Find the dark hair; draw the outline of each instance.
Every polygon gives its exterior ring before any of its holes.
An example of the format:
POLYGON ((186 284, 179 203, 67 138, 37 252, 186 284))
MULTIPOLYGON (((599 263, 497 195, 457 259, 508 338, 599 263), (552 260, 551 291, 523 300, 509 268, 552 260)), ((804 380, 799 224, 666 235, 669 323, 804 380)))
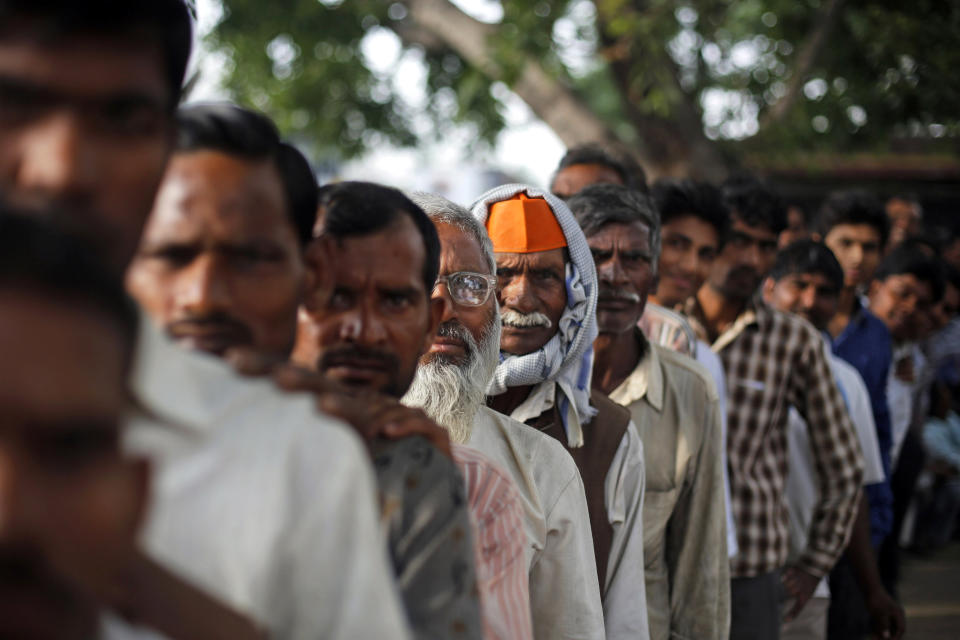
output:
POLYGON ((646 193, 648 191, 645 173, 637 163, 627 156, 618 157, 598 144, 586 144, 569 148, 561 160, 551 180, 551 187, 558 173, 568 167, 576 165, 600 165, 608 168, 619 174, 624 186, 646 193))
POLYGON ((787 227, 786 204, 775 192, 755 178, 748 176, 733 177, 724 182, 721 188, 724 203, 728 208, 731 218, 735 218, 750 226, 760 226, 768 228, 773 234, 778 234, 787 227))
POLYGON ((290 220, 303 246, 310 241, 318 202, 317 181, 308 161, 294 146, 282 141, 274 123, 264 115, 228 103, 192 105, 180 108, 176 114, 178 133, 177 150, 183 152, 211 149, 247 159, 269 161, 275 165, 283 184, 290 220))
POLYGON ((883 260, 880 264, 875 275, 876 280, 883 281, 892 276, 898 275, 909 274, 930 285, 933 293, 933 302, 939 301, 943 296, 945 287, 944 272, 938 259, 930 256, 918 247, 909 245, 900 245, 892 250, 883 260))
POLYGON ((844 274, 841 266, 830 249, 820 242, 804 239, 792 243, 778 253, 774 264, 768 275, 776 282, 787 276, 798 274, 820 274, 826 276, 831 282, 836 292, 843 288, 844 280, 844 274))
POLYGON ((192 45, 192 31, 190 11, 183 0, 150 0, 146 2, 132 2, 128 0, 0 0, 0 37, 12 34, 22 34, 24 29, 35 32, 42 38, 55 38, 67 35, 92 35, 110 37, 146 34, 160 42, 170 96, 169 107, 171 111, 178 105, 192 45))
POLYGON ((855 225, 869 225, 877 231, 880 237, 880 247, 885 246, 889 235, 890 223, 883 206, 880 201, 868 192, 860 190, 847 190, 831 192, 821 205, 817 218, 816 227, 823 238, 835 227, 842 224, 855 225))
POLYGON ((138 317, 135 305, 126 294, 121 280, 97 260, 98 253, 79 239, 44 221, 49 216, 37 217, 11 208, 0 202, 0 287, 18 289, 28 293, 49 296, 58 302, 87 308, 112 322, 124 344, 127 358, 132 358, 133 346, 137 335, 138 317))
POLYGON ((652 199, 647 195, 620 185, 606 184, 588 185, 568 200, 567 204, 586 236, 592 235, 609 223, 628 223, 640 222, 650 229, 650 248, 652 255, 652 262, 655 271, 659 262, 660 248, 660 216, 652 199))
POLYGON ((324 211, 323 233, 338 239, 350 237, 371 235, 386 229, 403 215, 408 216, 419 232, 424 242, 425 258, 423 269, 423 280, 428 294, 432 291, 439 272, 440 242, 435 226, 426 213, 399 190, 374 183, 354 181, 346 181, 325 187, 319 206, 324 211))
POLYGON ((714 227, 721 247, 729 228, 729 213, 719 189, 709 183, 686 180, 660 179, 652 186, 652 196, 660 215, 663 224, 675 218, 691 215, 714 227))

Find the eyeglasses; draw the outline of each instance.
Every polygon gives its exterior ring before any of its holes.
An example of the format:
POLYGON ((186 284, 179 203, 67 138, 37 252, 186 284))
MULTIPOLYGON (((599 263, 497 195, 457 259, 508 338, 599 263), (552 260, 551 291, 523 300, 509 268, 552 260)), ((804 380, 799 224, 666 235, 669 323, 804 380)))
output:
POLYGON ((435 287, 442 283, 446 284, 451 297, 455 303, 465 306, 481 306, 489 299, 491 292, 495 289, 497 281, 496 276, 463 271, 446 275, 442 275, 437 278, 435 287))

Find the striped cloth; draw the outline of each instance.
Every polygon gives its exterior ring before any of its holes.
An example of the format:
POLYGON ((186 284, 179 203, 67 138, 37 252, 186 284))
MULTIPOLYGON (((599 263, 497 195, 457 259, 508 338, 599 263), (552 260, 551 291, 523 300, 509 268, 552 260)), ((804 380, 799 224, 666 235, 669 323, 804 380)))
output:
POLYGON ((754 300, 725 332, 711 345, 724 364, 727 385, 728 453, 732 499, 740 553, 731 562, 731 577, 756 576, 785 567, 788 551, 788 521, 784 495, 787 470, 788 409, 793 406, 807 422, 819 483, 819 499, 813 511, 806 551, 797 559, 797 566, 818 578, 829 572, 846 545, 857 508, 864 465, 856 433, 825 356, 821 336, 809 323, 754 300))
POLYGON ((453 456, 464 477, 469 507, 475 530, 477 576, 486 638, 493 640, 531 640, 533 636, 527 567, 524 555, 526 537, 523 526, 523 508, 518 491, 509 475, 482 453, 469 447, 453 444, 453 456))

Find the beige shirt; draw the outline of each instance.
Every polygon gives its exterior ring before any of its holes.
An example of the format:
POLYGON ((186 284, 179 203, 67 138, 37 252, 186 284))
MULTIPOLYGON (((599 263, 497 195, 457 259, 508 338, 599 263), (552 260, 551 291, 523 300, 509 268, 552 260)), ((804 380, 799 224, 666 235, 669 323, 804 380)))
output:
MULTIPOLYGON (((364 446, 351 428, 316 411, 313 397, 280 392, 270 381, 241 379, 218 359, 177 347, 144 320, 130 388, 137 401, 152 416, 135 418, 128 429, 126 447, 152 460, 151 500, 142 539, 147 552, 170 570, 256 622, 272 638, 288 640, 379 638, 407 639, 410 635, 388 559, 378 514, 374 474, 364 446)), ((149 633, 106 633, 107 638, 157 637, 149 633)))
POLYGON ((610 395, 611 399, 627 407, 643 441, 646 463, 646 492, 643 506, 645 570, 650 636, 655 640, 678 638, 702 640, 726 638, 728 634, 730 601, 723 474, 723 451, 717 391, 709 373, 694 360, 658 346, 649 344, 644 357, 627 379, 610 395))
MULTIPOLYGON (((645 486, 644 446, 637 430, 631 421, 618 447, 604 480, 604 506, 613 532, 605 579, 601 591, 607 640, 646 640, 648 636, 647 606, 643 573, 644 561, 644 533, 643 506, 645 486)), ((526 400, 514 410, 510 417, 521 423, 552 409, 556 395, 556 384, 552 381, 546 381, 535 386, 526 400)), ((585 433, 579 417, 571 404, 568 413, 567 427, 570 433, 585 433)), ((535 429, 523 424, 529 430, 535 429)), ((585 430, 590 431, 587 423, 585 430)))
POLYGON ((585 494, 582 481, 574 461, 561 443, 549 436, 486 407, 481 407, 474 421, 474 427, 467 445, 482 452, 502 468, 513 478, 522 499, 524 527, 527 540, 525 555, 529 571, 529 590, 534 636, 537 640, 570 639, 602 640, 604 636, 604 621, 585 494))

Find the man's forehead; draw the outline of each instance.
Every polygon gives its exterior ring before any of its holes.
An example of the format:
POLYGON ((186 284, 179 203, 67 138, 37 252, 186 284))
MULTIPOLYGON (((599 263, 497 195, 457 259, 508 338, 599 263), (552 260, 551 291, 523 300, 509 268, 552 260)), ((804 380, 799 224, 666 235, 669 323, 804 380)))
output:
POLYGON ((827 234, 828 237, 840 238, 854 240, 861 242, 879 242, 880 234, 878 230, 871 225, 865 223, 855 224, 852 223, 848 224, 839 224, 833 227, 827 234))
POLYGON ((490 270, 482 248, 474 234, 458 226, 444 222, 437 221, 435 223, 441 243, 441 273, 446 274, 458 271, 469 271, 486 273, 490 270))
POLYGON ((29 32, 18 36, 7 30, 0 38, 0 79, 9 82, 23 83, 65 99, 109 99, 114 96, 134 94, 166 105, 170 100, 165 74, 165 64, 160 43, 157 38, 137 39, 129 35, 116 36, 74 35, 56 39, 35 38, 29 32))
POLYGON ((731 216, 731 230, 747 235, 756 240, 776 240, 777 236, 772 230, 765 226, 761 225, 753 226, 748 224, 736 216, 731 216))
POLYGON ((495 253, 496 262, 498 266, 510 266, 508 267, 523 265, 539 268, 563 267, 566 261, 563 249, 550 249, 552 250, 524 253, 517 253, 499 252, 495 253))
POLYGON ((333 271, 338 285, 348 283, 358 287, 362 282, 378 286, 424 288, 423 269, 426 258, 426 253, 422 237, 412 221, 406 216, 400 216, 383 230, 370 234, 337 238, 329 245, 333 254, 333 271))
POLYGON ((273 166, 268 161, 252 161, 232 157, 224 153, 203 151, 177 154, 172 160, 160 189, 146 234, 147 238, 185 234, 226 238, 235 237, 249 239, 297 236, 287 211, 282 183, 273 166))
POLYGON ((650 226, 642 221, 636 220, 631 222, 612 222, 605 225, 587 237, 588 243, 592 246, 596 244, 636 244, 648 245, 650 240, 650 226))

